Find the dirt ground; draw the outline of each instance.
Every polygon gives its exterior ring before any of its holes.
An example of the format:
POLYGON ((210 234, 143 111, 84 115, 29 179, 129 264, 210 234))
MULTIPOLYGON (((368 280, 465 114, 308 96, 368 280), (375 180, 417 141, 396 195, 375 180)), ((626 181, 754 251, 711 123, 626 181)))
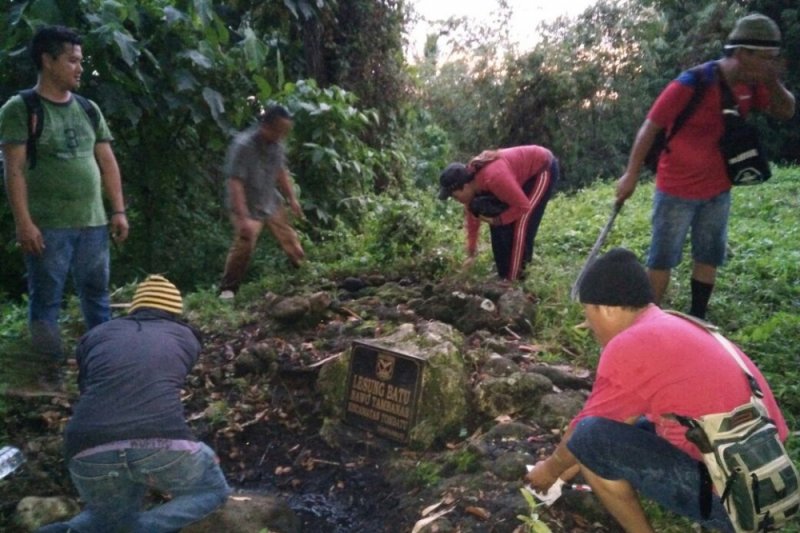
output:
MULTIPOLYGON (((421 497, 413 510, 408 503, 420 489, 401 485, 387 476, 384 467, 392 457, 406 457, 412 465, 416 455, 391 443, 357 445, 333 450, 319 435, 323 419, 320 396, 314 388, 318 369, 314 364, 347 350, 354 339, 381 333, 381 315, 386 315, 385 302, 366 298, 358 307, 360 317, 343 307, 326 314, 323 320, 297 321, 292 325, 278 324, 256 309, 254 321, 232 332, 216 332, 205 335, 201 358, 188 380, 183 396, 186 416, 197 436, 216 450, 229 482, 235 489, 260 492, 284 498, 303 523, 302 531, 334 533, 369 532, 409 532, 419 518, 419 510, 429 503, 421 497), (244 351, 269 352, 271 363, 262 366, 242 365, 244 351)), ((12 521, 17 501, 26 496, 76 496, 61 455, 61 435, 76 397, 76 372, 73 360, 66 378, 74 397, 6 398, 10 414, 4 422, 13 444, 23 450, 28 462, 13 476, 0 481, 0 531, 12 533, 18 530, 12 521)), ((463 531, 512 531, 520 525, 512 510, 504 526, 498 528, 474 527, 463 531)), ((458 510, 467 522, 480 523, 482 507, 464 505, 458 510)), ((575 526, 575 517, 565 516, 566 531, 607 531, 587 525, 575 526)), ((518 490, 487 493, 485 499, 514 497, 520 501, 518 490)), ((427 499, 436 498, 436 494, 424 494, 427 499)), ((470 433, 477 428, 464 428, 470 433)))

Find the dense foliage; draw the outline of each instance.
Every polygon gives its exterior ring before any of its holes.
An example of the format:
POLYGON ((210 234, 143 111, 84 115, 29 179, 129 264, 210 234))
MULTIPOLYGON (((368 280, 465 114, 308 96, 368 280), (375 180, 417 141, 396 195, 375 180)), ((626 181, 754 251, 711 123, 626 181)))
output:
MULTIPOLYGON (((298 129, 291 141, 291 158, 299 187, 305 192, 304 205, 312 222, 333 223, 344 202, 356 195, 403 181, 396 177, 406 158, 393 145, 390 125, 398 121, 403 104, 402 72, 396 66, 401 48, 402 4, 339 3, 297 1, 220 3, 209 0, 178 2, 162 0, 87 0, 79 1, 34 0, 12 2, 11 9, 0 12, 0 102, 36 80, 25 48, 36 26, 57 23, 74 27, 84 36, 85 74, 80 91, 100 104, 116 138, 114 147, 121 166, 132 230, 130 239, 114 253, 114 282, 123 283, 149 272, 164 272, 185 286, 214 283, 220 272, 230 232, 223 206, 224 181, 219 170, 231 135, 248 125, 260 107, 270 101, 283 103, 297 114, 298 129), (353 33, 353 25, 366 13, 358 7, 395 13, 394 18, 379 16, 369 33, 353 33), (314 55, 305 44, 311 26, 320 28, 314 55), (386 96, 375 111, 357 107, 360 93, 369 105, 378 103, 377 90, 386 96), (380 74, 381 84, 373 84, 366 75, 370 69, 380 74), (325 71, 325 85, 318 83, 311 75, 325 71), (353 24, 339 25, 351 18, 353 24)), ((5 265, 0 293, 21 294, 22 261, 14 246, 13 223, 5 200, 0 208, 1 261, 5 265)))

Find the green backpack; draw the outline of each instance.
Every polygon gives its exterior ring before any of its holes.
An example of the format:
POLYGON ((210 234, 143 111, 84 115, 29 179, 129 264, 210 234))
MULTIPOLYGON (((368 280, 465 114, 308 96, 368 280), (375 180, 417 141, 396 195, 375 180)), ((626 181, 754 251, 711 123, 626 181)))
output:
POLYGON ((728 412, 712 414, 694 418, 673 414, 674 418, 687 428, 686 437, 700 449, 710 479, 704 485, 704 492, 701 496, 701 509, 706 518, 711 508, 711 482, 719 495, 737 533, 773 531, 786 522, 800 510, 800 485, 798 472, 787 453, 779 437, 777 428, 771 419, 762 400, 763 394, 756 380, 748 370, 735 347, 710 324, 677 312, 670 312, 688 320, 705 329, 719 341, 742 369, 752 392, 750 401, 728 412))

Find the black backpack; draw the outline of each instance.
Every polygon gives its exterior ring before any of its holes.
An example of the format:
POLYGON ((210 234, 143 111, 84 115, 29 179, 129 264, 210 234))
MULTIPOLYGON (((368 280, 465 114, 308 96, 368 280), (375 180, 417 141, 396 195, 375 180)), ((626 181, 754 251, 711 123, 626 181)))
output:
POLYGON ((492 218, 498 216, 505 211, 509 207, 508 204, 500 200, 493 193, 477 193, 470 202, 468 208, 472 215, 479 218, 482 216, 492 218))
MULTIPOLYGON (((29 169, 33 169, 36 165, 36 148, 38 139, 42 134, 44 123, 44 114, 40 96, 33 88, 23 90, 18 93, 27 108, 28 122, 27 157, 29 165, 29 169)), ((79 94, 71 93, 86 114, 90 121, 94 130, 97 131, 100 120, 99 113, 89 100, 79 94)))

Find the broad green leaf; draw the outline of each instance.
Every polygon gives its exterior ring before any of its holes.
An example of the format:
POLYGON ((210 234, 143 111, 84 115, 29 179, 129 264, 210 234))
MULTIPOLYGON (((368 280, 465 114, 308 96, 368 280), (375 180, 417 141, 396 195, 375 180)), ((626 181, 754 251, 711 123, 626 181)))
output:
POLYGON ((61 22, 63 20, 63 16, 57 2, 53 0, 39 0, 28 3, 28 7, 27 18, 32 21, 36 20, 54 24, 61 22))
POLYGON ((224 23, 219 17, 215 17, 213 23, 216 33, 218 37, 217 40, 219 44, 223 45, 227 45, 230 40, 230 33, 224 23))
POLYGON ((185 69, 178 69, 173 75, 175 82, 175 86, 178 91, 194 91, 198 84, 198 81, 191 72, 185 69))
POLYGON ((139 55, 139 52, 136 46, 136 42, 129 34, 118 31, 114 31, 113 36, 115 42, 120 51, 122 58, 128 66, 134 66, 139 55))
POLYGON ((214 119, 218 121, 223 114, 225 109, 223 96, 217 91, 208 87, 205 87, 202 92, 203 97, 209 108, 214 119))
POLYGON ((213 67, 213 63, 208 57, 197 50, 190 50, 179 54, 184 57, 188 57, 193 63, 202 68, 206 69, 210 69, 213 67))
POLYGON ((188 20, 187 15, 181 11, 171 6, 168 6, 163 9, 166 23, 169 25, 173 25, 188 20))
POLYGON ((203 25, 207 25, 213 20, 214 16, 213 6, 211 0, 194 0, 194 8, 195 12, 199 18, 203 25))
POLYGON ((28 4, 24 2, 12 4, 10 9, 9 16, 9 26, 16 26, 21 20, 26 9, 28 4))
POLYGON ((251 28, 247 28, 244 33, 244 38, 241 44, 243 48, 248 69, 257 73, 262 70, 266 61, 268 49, 251 28))
POLYGON ((253 78, 254 82, 255 82, 259 92, 258 96, 260 100, 266 100, 271 96, 272 92, 272 88, 267 80, 262 76, 258 75, 254 75, 253 78))
POLYGON ((295 19, 299 18, 297 10, 297 3, 293 0, 284 0, 284 6, 290 10, 295 19))
POLYGON ((104 0, 101 8, 101 12, 104 16, 104 20, 110 23, 120 24, 128 18, 128 11, 127 6, 115 0, 104 0))

